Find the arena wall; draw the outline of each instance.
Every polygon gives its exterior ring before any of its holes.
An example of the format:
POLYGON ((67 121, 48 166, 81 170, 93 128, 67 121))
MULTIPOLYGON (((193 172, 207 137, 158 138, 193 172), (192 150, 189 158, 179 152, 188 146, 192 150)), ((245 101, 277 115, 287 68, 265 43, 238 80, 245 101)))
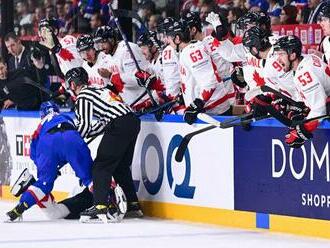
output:
MULTIPOLYGON (((166 116, 162 122, 156 122, 152 116, 145 116, 142 121, 142 129, 136 147, 132 168, 133 176, 138 194, 146 214, 155 217, 245 228, 330 238, 330 182, 329 153, 330 123, 325 123, 315 132, 313 140, 300 149, 289 149, 284 142, 284 135, 288 130, 272 119, 257 122, 249 132, 239 127, 232 129, 214 129, 194 137, 191 141, 183 162, 177 163, 174 158, 176 150, 183 136, 196 128, 182 122, 182 116, 166 116)), ((9 192, 10 186, 25 167, 36 174, 35 166, 29 158, 29 147, 31 136, 39 121, 37 112, 2 111, 0 123, 0 178, 1 182, 0 199, 14 199, 9 192)), ((61 200, 78 188, 78 181, 70 167, 67 165, 60 170, 62 174, 57 180, 54 187, 55 198, 61 200)), ((94 157, 99 138, 89 145, 94 157)), ((206 124, 199 123, 195 126, 201 126, 206 124)), ((218 119, 223 121, 224 117, 218 119)))

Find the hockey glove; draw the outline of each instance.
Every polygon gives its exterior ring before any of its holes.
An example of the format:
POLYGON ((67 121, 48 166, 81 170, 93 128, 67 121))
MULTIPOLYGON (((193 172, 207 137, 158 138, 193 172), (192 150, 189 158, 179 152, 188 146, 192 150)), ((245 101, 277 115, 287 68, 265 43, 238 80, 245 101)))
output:
POLYGON ((311 132, 307 131, 303 123, 302 125, 298 125, 294 128, 289 130, 289 132, 285 137, 285 141, 290 147, 295 148, 300 148, 305 142, 313 137, 313 135, 311 132))
POLYGON ((226 39, 227 37, 228 39, 229 31, 228 26, 229 26, 225 18, 224 18, 213 12, 211 12, 206 18, 206 22, 210 23, 215 31, 216 35, 215 35, 218 40, 221 41, 226 39))
POLYGON ((206 112, 205 111, 203 108, 205 104, 204 101, 198 98, 196 98, 186 109, 183 117, 185 122, 186 122, 190 125, 194 123, 197 119, 197 115, 202 112, 206 112))
POLYGON ((274 109, 278 111, 282 114, 287 115, 287 111, 289 103, 285 100, 281 98, 276 98, 278 99, 273 100, 271 104, 274 108, 274 109))
POLYGON ((272 99, 270 96, 263 95, 259 95, 254 98, 253 99, 250 104, 250 107, 253 113, 253 116, 254 118, 264 116, 268 114, 267 107, 271 105, 272 99))
POLYGON ((232 71, 231 78, 232 82, 239 87, 242 88, 246 87, 247 84, 244 79, 243 71, 242 67, 238 67, 238 65, 233 72, 232 71))
POLYGON ((212 25, 212 26, 215 31, 217 27, 222 25, 222 23, 220 19, 218 14, 217 14, 212 11, 213 12, 209 13, 205 20, 212 25))
POLYGON ((51 28, 44 27, 39 31, 40 41, 39 43, 49 49, 52 53, 56 53, 60 52, 61 48, 61 44, 60 44, 58 39, 54 33, 49 29, 51 28))
POLYGON ((151 89, 153 84, 155 83, 157 79, 155 75, 151 75, 151 74, 145 71, 139 71, 135 73, 135 76, 139 86, 144 87, 148 89, 151 89))
POLYGON ((288 118, 294 120, 299 120, 296 118, 300 118, 304 119, 307 116, 310 111, 310 109, 302 102, 297 102, 299 103, 295 106, 288 104, 287 107, 287 114, 288 118))

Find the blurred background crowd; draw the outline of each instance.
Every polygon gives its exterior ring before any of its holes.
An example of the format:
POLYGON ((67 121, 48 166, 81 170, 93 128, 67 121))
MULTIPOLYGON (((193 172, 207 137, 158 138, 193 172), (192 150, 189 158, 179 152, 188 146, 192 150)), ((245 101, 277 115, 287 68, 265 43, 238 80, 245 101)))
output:
MULTIPOLYGON (((14 31, 2 36, 0 66, 0 88, 5 89, 8 85, 9 78, 11 89, 7 92, 16 93, 10 99, 16 99, 15 103, 7 98, 6 92, 0 94, 0 100, 3 104, 2 108, 9 108, 16 105, 18 109, 37 109, 45 94, 45 90, 56 91, 61 84, 61 80, 54 71, 47 51, 38 46, 37 42, 32 42, 38 40, 38 23, 45 18, 55 17, 59 21, 60 31, 59 37, 69 34, 75 35, 91 33, 101 26, 110 25, 113 20, 110 16, 108 6, 109 0, 13 0, 14 31), (37 90, 35 86, 27 84, 11 83, 20 81, 22 77, 28 77, 45 89, 37 90), (33 99, 33 104, 24 105, 27 99, 33 99)), ((227 18, 233 32, 237 35, 236 24, 238 19, 248 11, 263 11, 270 16, 272 25, 309 24, 316 23, 318 14, 325 2, 320 0, 132 0, 131 7, 134 13, 138 14, 144 25, 134 19, 127 19, 132 28, 128 36, 134 41, 145 31, 141 30, 146 26, 151 31, 156 31, 158 24, 166 17, 178 17, 185 11, 191 11, 198 12, 202 21, 203 32, 207 35, 212 32, 212 28, 205 20, 208 14, 213 11, 221 14, 227 18)), ((118 5, 118 0, 113 0, 113 6, 118 5)), ((0 0, 1 4, 5 0, 0 0)))
MULTIPOLYGON (((249 10, 260 10, 269 14, 273 25, 276 25, 316 23, 317 18, 317 14, 322 4, 322 0, 133 0, 132 5, 133 10, 136 11, 145 23, 149 30, 154 31, 158 23, 164 18, 170 16, 178 17, 181 12, 187 10, 199 12, 202 21, 205 21, 206 15, 212 11, 221 12, 226 16, 234 31, 237 19, 249 10)), ((61 32, 66 33, 87 33, 93 31, 98 27, 108 23, 110 19, 109 11, 107 5, 110 0, 17 0, 14 1, 15 7, 15 32, 20 36, 33 36, 37 34, 38 26, 39 21, 44 18, 55 17, 60 20, 61 32)))

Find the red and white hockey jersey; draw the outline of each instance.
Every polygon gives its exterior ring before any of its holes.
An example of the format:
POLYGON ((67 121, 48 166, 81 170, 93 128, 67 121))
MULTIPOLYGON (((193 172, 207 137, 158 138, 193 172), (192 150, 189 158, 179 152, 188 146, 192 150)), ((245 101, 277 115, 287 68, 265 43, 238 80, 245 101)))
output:
MULTIPOLYGON (((122 82, 122 89, 119 93, 123 99, 125 103, 129 105, 134 102, 134 100, 144 93, 145 88, 139 86, 135 77, 135 73, 138 71, 135 64, 124 41, 120 41, 117 46, 116 50, 112 57, 114 61, 118 68, 119 75, 122 82)), ((139 65, 141 70, 148 71, 148 68, 150 68, 149 62, 146 60, 139 46, 133 43, 129 43, 135 57, 139 65)), ((141 99, 138 103, 141 104, 149 99, 147 95, 141 99)))
POLYGON ((172 46, 169 45, 163 50, 162 55, 162 80, 164 84, 165 89, 165 93, 167 97, 167 98, 172 99, 176 97, 180 92, 180 85, 179 60, 178 54, 172 46))
POLYGON ((326 113, 326 100, 329 95, 330 97, 330 69, 321 59, 314 55, 304 55, 303 60, 299 64, 295 72, 294 77, 294 82, 305 104, 310 108, 310 112, 306 118, 311 118, 327 114, 326 113))
POLYGON ((268 53, 267 58, 262 62, 263 67, 262 71, 262 75, 265 79, 266 80, 268 85, 273 85, 271 87, 277 90, 283 94, 287 96, 296 101, 302 101, 301 97, 294 83, 293 82, 293 71, 287 72, 284 71, 282 66, 278 61, 278 55, 273 53, 273 46, 268 53))
POLYGON ((117 73, 118 75, 118 70, 111 55, 108 55, 103 52, 100 52, 97 56, 97 57, 96 61, 94 65, 91 65, 86 61, 85 60, 82 66, 87 72, 88 74, 88 82, 90 86, 97 88, 102 88, 106 86, 107 85, 112 85, 111 80, 111 78, 105 78, 100 75, 98 71, 99 69, 103 68, 108 70, 112 73, 112 77, 117 73))
POLYGON ((230 104, 228 100, 226 91, 223 83, 217 79, 212 65, 212 61, 210 56, 207 52, 203 42, 197 41, 190 44, 183 49, 180 55, 180 74, 182 85, 182 89, 185 105, 188 106, 197 98, 203 99, 206 103, 204 107, 208 113, 215 114, 222 114, 230 108, 230 104))
POLYGON ((60 43, 62 47, 59 53, 56 54, 57 59, 61 70, 64 75, 71 69, 74 68, 82 66, 82 65, 84 61, 79 54, 76 48, 76 44, 77 40, 74 36, 70 35, 65 35, 60 41, 60 43))
POLYGON ((211 57, 216 70, 217 71, 216 76, 219 76, 218 80, 222 80, 224 84, 227 94, 227 96, 231 104, 235 104, 235 89, 233 83, 231 79, 231 74, 233 70, 233 66, 232 63, 225 60, 216 48, 214 42, 215 38, 210 35, 206 36, 203 40, 204 45, 206 48, 211 57))

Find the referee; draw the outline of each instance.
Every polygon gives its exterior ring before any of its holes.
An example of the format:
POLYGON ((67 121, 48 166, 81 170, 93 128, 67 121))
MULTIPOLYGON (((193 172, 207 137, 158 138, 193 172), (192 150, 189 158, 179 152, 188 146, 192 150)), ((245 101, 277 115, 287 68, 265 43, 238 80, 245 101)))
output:
POLYGON ((77 97, 75 108, 75 112, 78 122, 77 129, 83 138, 87 138, 99 135, 104 133, 103 137, 99 145, 92 169, 93 183, 94 206, 87 210, 81 213, 81 222, 98 222, 101 220, 104 222, 110 222, 116 219, 113 209, 109 207, 109 194, 110 189, 109 185, 113 175, 115 179, 126 180, 121 182, 117 181, 123 188, 124 192, 128 192, 131 194, 126 198, 133 198, 137 199, 130 168, 132 161, 135 145, 140 128, 140 121, 132 112, 130 108, 121 101, 120 97, 116 95, 107 88, 98 89, 87 86, 88 82, 88 75, 84 68, 78 67, 68 71, 65 77, 66 82, 77 97), (96 118, 96 122, 91 121, 96 118))

